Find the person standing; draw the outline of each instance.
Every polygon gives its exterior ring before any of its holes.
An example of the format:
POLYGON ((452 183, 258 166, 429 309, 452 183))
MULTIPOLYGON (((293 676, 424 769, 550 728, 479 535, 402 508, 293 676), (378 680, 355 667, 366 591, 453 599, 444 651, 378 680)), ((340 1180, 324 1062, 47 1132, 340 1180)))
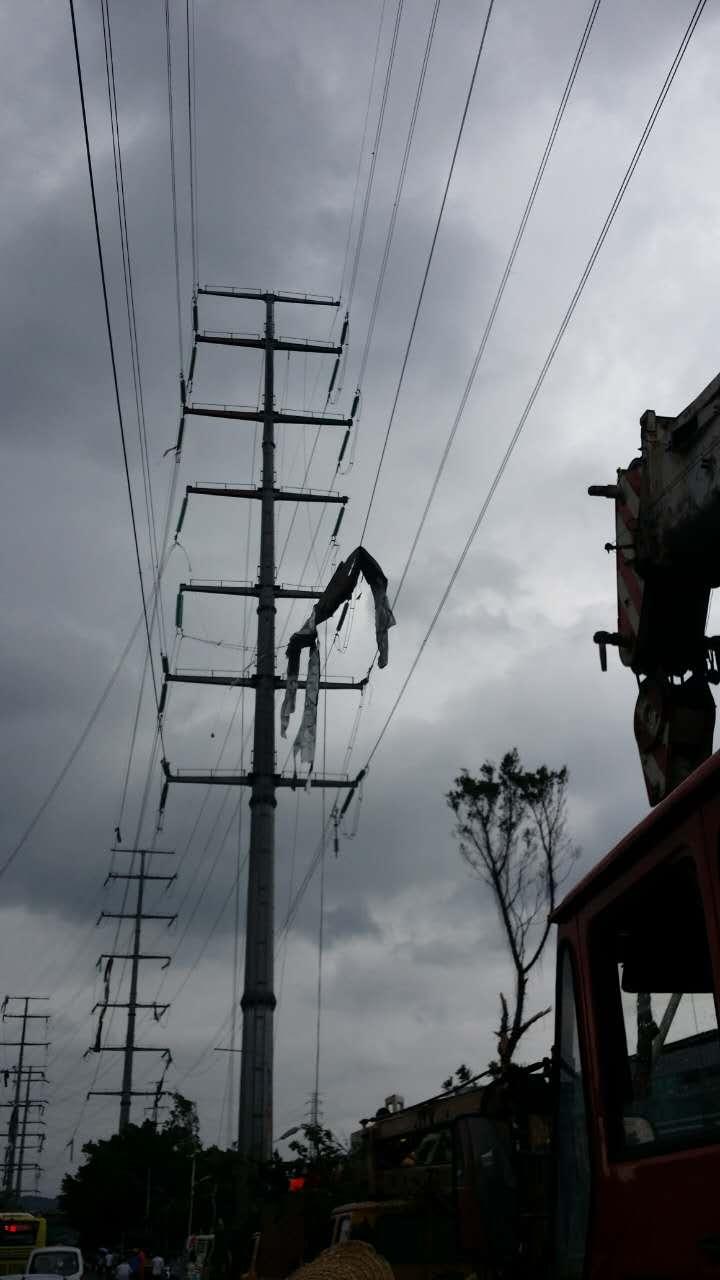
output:
POLYGON ((165 1265, 164 1259, 161 1255, 157 1254, 152 1258, 151 1267, 151 1273, 154 1280, 163 1277, 165 1265))
POLYGON ((115 1272, 116 1280, 130 1280, 131 1274, 131 1268, 127 1261, 122 1260, 117 1266, 115 1272))
POLYGON ((144 1251, 140 1248, 134 1250, 129 1264, 132 1275, 138 1280, 145 1280, 145 1273, 146 1259, 144 1251))

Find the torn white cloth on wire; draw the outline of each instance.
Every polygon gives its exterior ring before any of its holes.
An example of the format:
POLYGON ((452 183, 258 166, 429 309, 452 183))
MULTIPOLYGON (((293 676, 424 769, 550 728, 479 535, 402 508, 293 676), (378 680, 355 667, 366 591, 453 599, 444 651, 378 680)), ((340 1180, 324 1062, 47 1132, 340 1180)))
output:
POLYGON ((378 580, 370 583, 375 607, 375 616, 376 638, 379 652, 378 665, 380 669, 384 668, 388 661, 388 634, 389 628, 395 625, 395 619, 389 604, 386 590, 387 580, 383 586, 378 580))
POLYGON ((376 638, 379 652, 378 667, 385 668, 388 660, 388 629, 396 623, 387 598, 388 581, 379 564, 363 547, 359 546, 337 568, 308 618, 300 629, 291 636, 286 652, 288 663, 285 695, 281 710, 281 735, 285 737, 290 718, 295 709, 301 652, 303 648, 316 646, 318 625, 332 616, 342 603, 350 599, 361 573, 369 584, 374 598, 376 638))
POLYGON ((296 771, 299 755, 301 763, 309 765, 310 773, 313 769, 316 745, 317 714, 320 682, 320 655, 317 643, 311 649, 309 657, 304 706, 302 720, 293 745, 293 752, 296 771))
POLYGON ((288 666, 286 680, 286 689, 281 709, 281 736, 285 738, 291 715, 295 712, 299 672, 300 649, 306 645, 316 644, 317 633, 315 619, 315 607, 310 615, 298 632, 294 633, 287 648, 288 666), (291 646, 296 637, 303 637, 302 643, 297 645, 291 654, 291 646))

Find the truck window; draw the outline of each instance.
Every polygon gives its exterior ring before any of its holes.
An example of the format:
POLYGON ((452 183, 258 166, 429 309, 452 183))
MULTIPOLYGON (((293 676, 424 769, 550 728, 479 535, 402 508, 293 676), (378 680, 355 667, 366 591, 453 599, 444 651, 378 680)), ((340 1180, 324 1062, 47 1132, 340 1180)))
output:
POLYGON ((720 1140, 720 1043, 705 918, 693 861, 687 855, 655 874, 611 908, 600 921, 595 946, 604 974, 607 1034, 606 1055, 609 1107, 614 1150, 610 1153, 620 1159, 720 1140))
POLYGON ((556 1048, 557 1089, 556 1134, 557 1169, 555 1228, 556 1273, 560 1280, 578 1280, 583 1274, 590 1200, 590 1170, 585 1097, 579 1039, 574 976, 570 951, 567 946, 562 953, 559 972, 557 1041, 556 1048))

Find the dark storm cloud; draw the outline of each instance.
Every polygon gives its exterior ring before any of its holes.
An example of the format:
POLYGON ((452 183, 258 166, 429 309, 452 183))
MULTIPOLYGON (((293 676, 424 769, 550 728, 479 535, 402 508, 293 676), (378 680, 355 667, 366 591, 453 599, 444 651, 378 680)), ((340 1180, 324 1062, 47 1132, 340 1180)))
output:
MULTIPOLYGON (((675 412, 716 372, 712 333, 720 194, 713 179, 718 107, 715 15, 708 11, 664 110, 657 131, 493 508, 368 775, 355 839, 341 833, 339 857, 326 856, 326 957, 322 1073, 326 1120, 347 1130, 397 1088, 410 1100, 431 1093, 461 1059, 481 1067, 494 1047, 498 992, 508 977, 492 908, 459 859, 444 796, 456 773, 517 743, 528 763, 570 764, 569 821, 586 869, 646 808, 631 732, 632 680, 617 667, 601 679, 591 632, 613 624, 614 576, 601 545, 612 535, 608 510, 590 506, 583 492, 633 456, 642 409, 675 412)), ((7 13, 2 52, 2 262, 4 623, 1 685, 6 727, 0 809, 3 847, 11 846, 60 768, 138 617, 139 605, 92 232, 69 24, 64 6, 35 0, 7 13)), ((198 3, 198 177, 200 272, 204 280, 325 292, 338 290, 379 7, 342 3, 238 5, 198 3)), ((687 20, 690 5, 604 2, 532 221, 401 601, 388 664, 367 699, 351 774, 373 745, 468 532, 687 20)), ((584 22, 586 5, 498 2, 366 541, 397 582, 584 22)), ((57 1015, 48 1189, 55 1189, 97 1060, 79 1060, 91 1039, 95 954, 110 947, 112 925, 92 929, 99 908, 117 909, 121 886, 101 890, 120 799, 141 664, 139 641, 80 759, 3 886, 3 960, 9 990, 44 981, 57 1015)), ((179 852, 181 878, 159 909, 182 910, 176 931, 148 928, 147 946, 179 951, 162 990, 178 1000, 160 1030, 141 1019, 143 1041, 172 1043, 179 1078, 210 1048, 182 1087, 199 1099, 205 1135, 217 1138, 228 1062, 211 1045, 227 1042, 238 797, 247 841, 247 796, 180 786, 171 790, 161 841, 179 852)), ((113 32, 152 476, 161 520, 179 412, 162 8, 133 12, 112 2, 113 32)), ((355 463, 339 485, 351 495, 342 554, 358 539, 484 13, 465 0, 444 0, 371 354, 355 463)), ((406 7, 353 310, 352 343, 340 412, 352 396, 431 4, 406 7)), ((277 960, 285 975, 277 1036, 278 1128, 301 1120, 312 1079, 319 884, 313 881, 277 960)), ((130 385, 99 16, 91 2, 77 6, 113 317, 143 549, 148 562, 130 385)), ((195 575, 243 577, 248 513, 207 503, 191 505, 183 535, 195 575)), ((171 697, 165 724, 173 765, 214 765, 238 698, 171 697)), ((180 482, 251 478, 252 427, 189 420, 180 482)), ((281 793, 278 809, 278 924, 317 847, 323 818, 318 795, 281 793)), ((184 338, 187 353, 190 287, 181 5, 171 6, 176 80, 184 338)), ((257 366, 200 353, 197 395, 251 401, 257 393, 257 366)), ((134 837, 152 734, 152 701, 147 694, 122 828, 126 846, 134 837)), ((187 614, 193 634, 241 642, 243 612, 233 603, 202 611, 196 598, 187 614)), ((372 621, 361 601, 347 653, 332 652, 334 673, 361 675, 373 655, 372 621)), ((287 428, 277 441, 280 479, 298 484, 315 433, 287 428)), ((354 695, 329 700, 328 769, 339 768, 357 703, 354 695)), ((184 640, 180 665, 241 667, 243 654, 184 640)), ((297 581, 310 543, 306 516, 300 516, 279 574, 297 581)), ((263 316, 231 306, 203 310, 203 324, 258 330, 263 316)), ((77 1141, 115 1124, 115 1102, 90 1102, 77 1141)), ((311 482, 323 487, 334 470, 339 436, 324 432, 311 482)), ((170 645, 175 588, 191 572, 179 550, 167 566, 165 605, 170 645)), ((284 312, 282 333, 325 333, 329 316, 284 312)), ((300 363, 291 369, 287 400, 298 405, 316 380, 300 363)), ((240 711, 236 711, 222 765, 240 760, 240 711)), ((535 990, 538 1005, 553 997, 550 959, 535 990)), ((144 835, 150 836, 161 781, 154 775, 144 835)), ((100 1063, 99 1087, 114 1087, 117 1062, 100 1063)), ((156 1062, 138 1066, 140 1087, 158 1078, 156 1062)), ((154 970, 141 979, 148 999, 158 987, 154 970)), ((535 1048, 545 1051, 551 1031, 539 1028, 535 1048)), ((326 519, 317 549, 322 558, 331 522, 326 519)), ((248 573, 256 572, 256 522, 248 573)))

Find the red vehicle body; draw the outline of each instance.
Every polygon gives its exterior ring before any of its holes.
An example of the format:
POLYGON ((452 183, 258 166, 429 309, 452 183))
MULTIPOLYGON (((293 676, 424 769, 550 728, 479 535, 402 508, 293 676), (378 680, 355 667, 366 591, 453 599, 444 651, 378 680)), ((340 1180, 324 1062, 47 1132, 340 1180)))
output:
POLYGON ((559 927, 555 1042, 557 1079, 555 1134, 556 1180, 553 1274, 564 1280, 686 1280, 720 1276, 720 1039, 718 1032, 720 974, 720 753, 716 753, 611 851, 566 898, 554 916, 559 927))

